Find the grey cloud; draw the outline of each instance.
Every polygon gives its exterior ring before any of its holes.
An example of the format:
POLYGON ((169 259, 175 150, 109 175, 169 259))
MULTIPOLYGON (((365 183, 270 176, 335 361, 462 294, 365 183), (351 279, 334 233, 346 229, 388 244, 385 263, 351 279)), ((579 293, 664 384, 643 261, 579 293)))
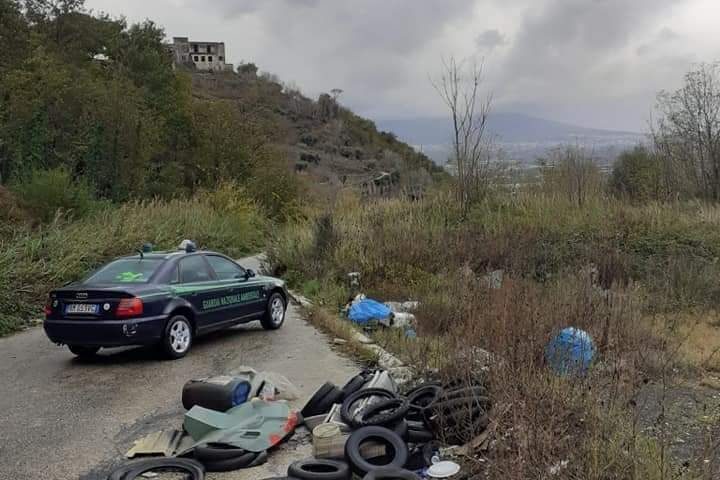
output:
POLYGON ((497 47, 507 44, 507 37, 498 30, 496 29, 488 29, 481 33, 476 37, 476 45, 481 48, 485 49, 492 50, 497 47))
POLYGON ((292 7, 266 9, 261 19, 275 34, 285 37, 292 37, 305 42, 309 36, 331 47, 336 53, 344 58, 360 50, 377 50, 387 53, 405 54, 420 49, 432 39, 442 29, 446 22, 460 14, 471 10, 475 0, 446 0, 442 2, 419 2, 411 0, 365 0, 361 2, 349 2, 334 0, 306 0, 302 6, 306 7, 312 2, 311 8, 296 8, 296 3, 291 1, 292 7))
POLYGON ((262 43, 252 46, 252 54, 261 69, 272 71, 285 80, 295 80, 309 92, 338 87, 347 91, 342 100, 353 106, 362 104, 370 99, 377 104, 388 104, 398 101, 395 92, 399 89, 407 90, 409 85, 421 83, 423 90, 427 81, 427 72, 417 79, 416 67, 427 45, 446 33, 446 26, 471 14, 477 0, 445 0, 441 1, 385 0, 342 1, 338 0, 271 0, 238 2, 234 0, 209 0, 204 3, 203 9, 215 6, 227 15, 231 12, 250 12, 244 19, 254 23, 263 33, 262 43))
POLYGON ((531 98, 541 90, 549 102, 565 99, 571 94, 575 98, 583 98, 601 91, 611 92, 612 88, 620 88, 629 67, 616 59, 624 48, 630 46, 661 17, 667 9, 679 0, 595 0, 588 2, 579 2, 572 0, 551 0, 544 3, 543 8, 534 8, 526 14, 508 55, 499 67, 501 72, 499 82, 510 96, 531 98))
MULTIPOLYGON (((211 0, 200 3, 203 6, 211 4, 226 18, 231 18, 255 13, 266 7, 271 3, 281 4, 286 7, 294 6, 311 7, 315 5, 318 0, 211 0)), ((189 7, 198 5, 197 0, 185 0, 185 5, 189 7)))
POLYGON ((652 38, 650 43, 645 43, 639 46, 636 50, 637 56, 646 56, 656 52, 659 50, 666 50, 667 46, 672 43, 681 38, 681 35, 676 32, 672 29, 668 27, 664 27, 652 38))
POLYGON ((399 114, 437 115, 444 110, 427 77, 437 75, 441 56, 475 54, 486 57, 487 88, 494 92, 498 111, 509 105, 525 106, 535 114, 570 120, 589 118, 587 123, 612 124, 619 118, 636 118, 641 125, 648 111, 639 106, 662 88, 674 88, 691 59, 713 61, 703 57, 717 51, 717 36, 701 41, 689 31, 688 20, 695 15, 717 16, 720 7, 698 6, 699 1, 675 0, 156 0, 87 0, 89 8, 98 7, 116 14, 128 13, 135 21, 150 15, 174 35, 225 40, 232 61, 254 61, 262 70, 276 73, 283 81, 296 82, 309 96, 336 87, 346 90, 341 101, 360 112, 390 117, 399 114))
POLYGON ((680 38, 679 34, 669 27, 663 27, 658 34, 658 39, 661 41, 671 41, 680 38))

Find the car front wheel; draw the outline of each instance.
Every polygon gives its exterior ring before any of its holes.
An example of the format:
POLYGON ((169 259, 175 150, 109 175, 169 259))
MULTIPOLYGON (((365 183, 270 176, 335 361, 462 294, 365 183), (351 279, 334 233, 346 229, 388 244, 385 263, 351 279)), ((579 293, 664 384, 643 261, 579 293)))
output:
POLYGON ((177 359, 186 355, 192 345, 193 337, 192 326, 187 318, 181 315, 175 315, 169 320, 166 328, 162 344, 164 352, 170 359, 177 359))
POLYGON ((261 321, 262 327, 268 330, 272 330, 280 328, 284 321, 286 310, 286 304, 282 295, 276 292, 271 295, 268 301, 265 313, 261 321))

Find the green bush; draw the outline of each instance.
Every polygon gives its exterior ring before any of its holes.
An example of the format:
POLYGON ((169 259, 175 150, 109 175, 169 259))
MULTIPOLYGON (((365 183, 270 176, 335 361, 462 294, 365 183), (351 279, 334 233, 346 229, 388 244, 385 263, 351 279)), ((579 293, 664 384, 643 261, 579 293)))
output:
POLYGON ((614 194, 621 196, 626 196, 632 199, 641 201, 662 198, 664 189, 662 183, 662 166, 659 160, 646 148, 641 145, 631 150, 623 152, 615 163, 609 181, 609 187, 614 194))
POLYGON ((19 199, 20 205, 35 218, 45 222, 50 221, 60 214, 73 218, 79 218, 87 214, 95 204, 91 189, 84 181, 75 181, 67 170, 62 168, 47 170, 34 170, 25 180, 15 184, 13 189, 19 199))

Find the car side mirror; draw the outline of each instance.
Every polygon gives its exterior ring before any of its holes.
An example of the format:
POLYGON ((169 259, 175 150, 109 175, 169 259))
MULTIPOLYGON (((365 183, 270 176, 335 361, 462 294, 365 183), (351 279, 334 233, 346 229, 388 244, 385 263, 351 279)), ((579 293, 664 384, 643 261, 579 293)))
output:
POLYGON ((251 278, 256 276, 256 273, 251 269, 247 269, 246 272, 246 276, 247 278, 251 278))

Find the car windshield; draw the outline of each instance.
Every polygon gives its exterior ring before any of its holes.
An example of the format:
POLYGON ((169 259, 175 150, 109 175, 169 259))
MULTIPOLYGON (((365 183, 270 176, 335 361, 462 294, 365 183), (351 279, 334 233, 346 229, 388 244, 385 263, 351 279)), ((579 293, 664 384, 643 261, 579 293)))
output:
POLYGON ((163 261, 163 259, 151 259, 130 258, 116 260, 108 264, 97 271, 87 278, 84 282, 86 284, 114 284, 137 283, 147 283, 163 261))

